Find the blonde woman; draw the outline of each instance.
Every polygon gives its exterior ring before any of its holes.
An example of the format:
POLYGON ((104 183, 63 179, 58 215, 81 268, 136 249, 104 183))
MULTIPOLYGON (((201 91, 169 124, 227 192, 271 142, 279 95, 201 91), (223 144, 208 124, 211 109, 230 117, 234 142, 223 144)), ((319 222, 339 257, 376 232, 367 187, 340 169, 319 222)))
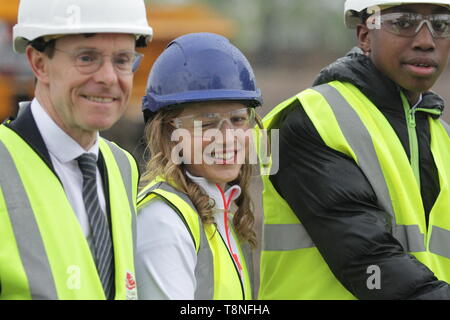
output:
POLYGON ((171 42, 155 63, 151 71, 143 107, 146 123, 146 136, 151 157, 143 177, 144 186, 138 201, 137 281, 139 299, 252 299, 251 248, 255 246, 256 236, 252 228, 254 220, 248 188, 251 175, 251 166, 248 162, 249 132, 256 121, 255 107, 260 106, 262 101, 260 90, 256 86, 252 69, 245 56, 224 37, 208 33, 198 33, 182 36, 171 42))

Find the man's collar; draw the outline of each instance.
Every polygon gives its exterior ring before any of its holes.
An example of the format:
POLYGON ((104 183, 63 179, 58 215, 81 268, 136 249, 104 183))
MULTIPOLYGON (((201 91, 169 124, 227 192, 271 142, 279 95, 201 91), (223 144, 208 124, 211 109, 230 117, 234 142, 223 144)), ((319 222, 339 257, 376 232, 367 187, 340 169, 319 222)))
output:
POLYGON ((37 126, 47 147, 48 151, 60 161, 64 163, 74 160, 82 154, 87 152, 95 154, 98 158, 99 149, 98 144, 98 136, 93 146, 89 150, 85 150, 72 138, 57 125, 47 113, 36 98, 31 102, 31 110, 37 126), (60 147, 64 145, 64 148, 60 147))

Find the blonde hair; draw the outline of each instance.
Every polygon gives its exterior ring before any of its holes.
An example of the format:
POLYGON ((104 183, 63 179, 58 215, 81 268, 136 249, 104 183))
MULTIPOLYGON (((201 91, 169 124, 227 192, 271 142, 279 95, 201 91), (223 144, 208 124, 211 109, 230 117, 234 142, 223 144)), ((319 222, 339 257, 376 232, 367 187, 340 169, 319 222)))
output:
MULTIPOLYGON (((195 206, 203 224, 214 224, 214 203, 204 191, 186 175, 184 166, 176 164, 171 160, 172 149, 176 146, 177 142, 171 141, 171 136, 174 128, 169 121, 176 117, 182 112, 182 108, 175 110, 163 110, 157 113, 151 121, 146 126, 145 131, 145 135, 147 143, 147 152, 150 152, 151 157, 147 164, 141 180, 143 186, 158 177, 161 177, 173 187, 187 195, 195 206)), ((256 235, 253 229, 254 221, 253 205, 251 201, 249 188, 252 171, 252 165, 248 164, 243 164, 237 179, 229 183, 239 185, 241 189, 241 194, 235 202, 238 208, 233 218, 233 226, 240 240, 244 242, 248 242, 252 247, 256 247, 256 235)), ((259 117, 256 119, 258 126, 262 127, 259 117)))

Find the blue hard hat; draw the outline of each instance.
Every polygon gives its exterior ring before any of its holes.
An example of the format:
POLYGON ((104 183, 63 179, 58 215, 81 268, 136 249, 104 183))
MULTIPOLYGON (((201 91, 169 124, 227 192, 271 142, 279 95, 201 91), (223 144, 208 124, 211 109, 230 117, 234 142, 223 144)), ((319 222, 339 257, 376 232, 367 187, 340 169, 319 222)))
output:
POLYGON ((224 37, 210 33, 192 33, 180 37, 172 41, 154 63, 147 82, 146 94, 143 99, 143 111, 146 118, 150 117, 163 108, 174 107, 185 103, 211 101, 240 101, 251 107, 256 107, 262 104, 261 90, 257 88, 254 74, 251 65, 242 53, 224 37))

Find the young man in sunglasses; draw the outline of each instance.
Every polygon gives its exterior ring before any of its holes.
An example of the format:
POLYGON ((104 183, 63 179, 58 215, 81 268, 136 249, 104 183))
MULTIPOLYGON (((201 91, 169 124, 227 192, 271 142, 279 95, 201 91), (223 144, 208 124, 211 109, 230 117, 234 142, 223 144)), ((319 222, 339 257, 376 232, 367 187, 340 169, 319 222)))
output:
POLYGON ((321 71, 313 87, 282 103, 266 116, 265 123, 270 129, 280 128, 280 169, 276 175, 265 177, 264 205, 265 223, 262 249, 260 299, 450 299, 450 128, 441 118, 445 104, 439 96, 429 91, 447 65, 450 47, 450 1, 413 1, 347 0, 345 5, 346 25, 357 30, 358 48, 321 71))
POLYGON ((18 23, 14 28, 14 51, 24 53, 36 78, 35 99, 22 105, 18 117, 0 125, 0 299, 137 299, 134 271, 135 208, 138 178, 136 162, 129 153, 99 136, 99 131, 110 128, 122 115, 126 109, 132 89, 133 74, 139 63, 140 55, 135 52, 137 46, 145 46, 152 36, 152 30, 147 21, 144 0, 98 0, 94 1, 66 0, 21 0, 19 10, 18 23))

